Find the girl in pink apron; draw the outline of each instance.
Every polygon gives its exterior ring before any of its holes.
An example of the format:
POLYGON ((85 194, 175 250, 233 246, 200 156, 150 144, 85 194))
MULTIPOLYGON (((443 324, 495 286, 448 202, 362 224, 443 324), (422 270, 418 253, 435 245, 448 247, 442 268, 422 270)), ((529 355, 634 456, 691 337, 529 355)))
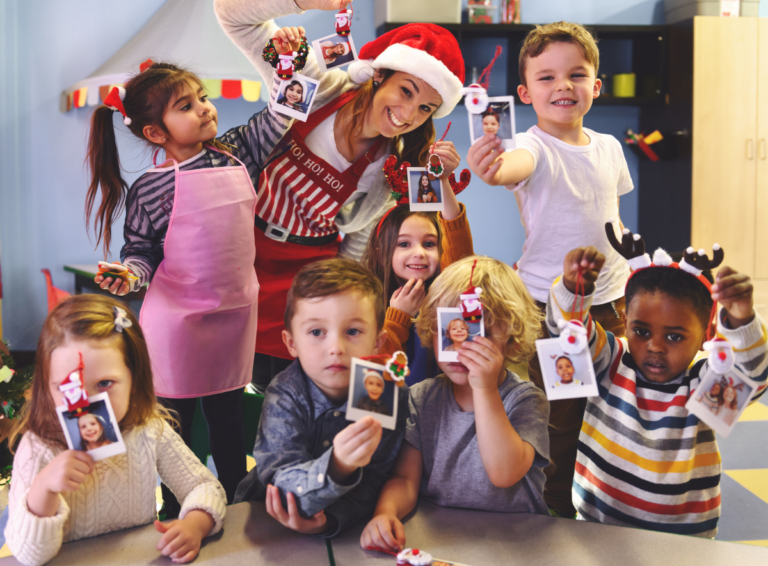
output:
MULTIPOLYGON (((253 187, 268 156, 287 127, 287 120, 271 111, 259 112, 246 124, 217 139, 217 114, 196 76, 173 65, 148 62, 121 90, 116 87, 94 113, 88 153, 92 176, 85 209, 89 218, 100 186, 103 197, 94 222, 99 240, 103 235, 105 256, 109 253, 111 225, 126 199, 125 244, 120 253, 124 271, 114 276, 97 276, 96 283, 121 296, 151 281, 140 315, 150 355, 155 390, 163 405, 178 411, 181 437, 190 445, 192 419, 199 397, 208 426, 210 445, 220 480, 230 501, 246 470, 242 405, 242 392, 251 379, 257 323, 259 285, 253 264, 256 253, 252 229, 257 195, 253 187), (166 152, 167 165, 150 169, 125 193, 126 185, 121 176, 112 122, 113 110, 119 110, 132 133, 166 152)), ((171 493, 164 491, 167 512, 174 512, 171 493)))
MULTIPOLYGON (((392 154, 415 165, 424 164, 436 133, 431 119, 449 114, 459 100, 464 77, 464 62, 454 36, 439 26, 428 24, 409 24, 386 34, 362 47, 357 61, 344 70, 339 69, 324 73, 319 70, 315 53, 311 50, 301 74, 321 81, 307 123, 296 122, 280 144, 259 180, 256 211, 257 271, 260 283, 260 313, 253 384, 264 388, 276 372, 287 366, 291 357, 282 342, 283 317, 288 289, 295 273, 309 262, 342 255, 359 260, 376 221, 394 204, 382 170, 385 158, 392 154)), ((277 45, 296 50, 304 33, 302 27, 279 30, 271 18, 300 13, 302 9, 321 8, 337 12, 347 1, 300 0, 300 10, 294 0, 219 0, 214 7, 223 29, 253 63, 263 77, 271 76, 273 68, 260 57, 269 39, 278 38, 277 45)))

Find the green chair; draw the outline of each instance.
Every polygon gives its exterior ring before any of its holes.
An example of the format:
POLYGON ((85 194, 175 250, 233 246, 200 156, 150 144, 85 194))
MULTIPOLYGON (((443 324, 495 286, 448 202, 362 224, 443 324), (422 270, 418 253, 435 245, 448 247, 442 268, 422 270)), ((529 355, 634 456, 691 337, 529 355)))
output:
MULTIPOLYGON (((245 433, 246 454, 251 455, 254 445, 263 404, 264 396, 259 393, 249 384, 245 390, 243 400, 243 413, 245 433)), ((198 399, 197 406, 192 425, 192 449, 194 453, 205 466, 210 453, 207 425, 198 399)))

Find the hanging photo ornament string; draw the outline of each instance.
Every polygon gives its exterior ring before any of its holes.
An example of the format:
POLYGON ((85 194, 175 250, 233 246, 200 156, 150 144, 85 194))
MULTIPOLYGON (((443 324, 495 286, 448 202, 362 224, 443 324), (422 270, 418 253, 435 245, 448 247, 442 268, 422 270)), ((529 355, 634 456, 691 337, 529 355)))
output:
POLYGON ((430 181, 440 177, 444 174, 445 170, 444 166, 440 157, 434 153, 437 143, 443 141, 447 135, 447 134, 450 129, 452 122, 449 122, 443 135, 439 140, 436 140, 430 150, 430 154, 428 160, 427 171, 430 181))
POLYGON ((562 320, 558 321, 558 326, 562 332, 559 339, 561 349, 567 354, 577 354, 584 350, 587 345, 587 333, 582 322, 584 311, 585 284, 582 275, 582 266, 578 267, 577 277, 574 294, 574 299, 571 311, 571 316, 569 321, 562 320), (579 297, 581 297, 578 314, 576 308, 579 301, 579 297))
POLYGON ((475 268, 477 264, 477 260, 475 259, 471 269, 469 286, 460 296, 460 309, 463 319, 469 323, 474 323, 482 320, 483 314, 483 306, 479 299, 482 292, 481 288, 473 286, 473 277, 475 268))
POLYGON ((483 71, 477 81, 477 82, 461 90, 461 94, 465 96, 465 105, 468 111, 473 114, 481 114, 487 110, 489 102, 487 92, 489 86, 491 70, 496 60, 502 51, 502 46, 497 46, 494 56, 489 64, 483 71))

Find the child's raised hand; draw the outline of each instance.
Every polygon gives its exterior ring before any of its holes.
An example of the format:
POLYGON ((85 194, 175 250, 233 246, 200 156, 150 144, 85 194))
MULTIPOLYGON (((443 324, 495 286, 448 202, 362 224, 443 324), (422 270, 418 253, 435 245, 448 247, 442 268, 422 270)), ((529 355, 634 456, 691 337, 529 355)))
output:
POLYGON ((715 283, 712 287, 712 299, 721 303, 728 313, 728 322, 732 328, 738 328, 752 321, 754 317, 753 298, 753 285, 748 275, 740 273, 729 267, 723 266, 718 272, 715 278, 715 283))
POLYGON ((305 31, 303 27, 299 26, 300 27, 283 27, 276 32, 273 37, 276 50, 282 54, 293 51, 298 51, 301 43, 301 39, 305 37, 305 31))
POLYGON ((361 535, 360 544, 363 549, 382 549, 394 552, 398 552, 404 548, 406 540, 403 524, 398 518, 392 515, 379 514, 375 516, 367 525, 361 535))
POLYGON ((496 344, 487 338, 480 336, 475 336, 472 341, 465 339, 458 352, 458 361, 469 369, 468 380, 472 390, 479 389, 498 389, 498 379, 504 365, 504 355, 496 344))
POLYGON ((594 247, 591 246, 583 248, 577 248, 568 252, 564 261, 563 272, 563 282, 567 289, 575 294, 580 271, 581 273, 581 279, 584 285, 584 294, 588 295, 592 293, 594 289, 594 284, 605 262, 605 256, 594 247))
POLYGON ((77 491, 82 484, 93 471, 94 463, 93 458, 85 452, 74 450, 65 450, 52 459, 41 471, 35 479, 40 479, 42 485, 49 493, 57 493, 77 491))
POLYGON ((359 468, 368 465, 382 437, 382 427, 380 421, 368 416, 355 423, 349 425, 336 435, 333 442, 334 447, 329 472, 336 483, 343 483, 349 475, 359 468))
POLYGON ((501 175, 500 170, 503 163, 500 157, 505 151, 501 139, 494 135, 490 134, 486 134, 475 142, 470 148, 467 157, 467 161, 471 171, 487 184, 492 185, 497 185, 501 184, 501 175))
POLYGON ((316 534, 321 532, 325 529, 326 521, 326 516, 322 510, 316 514, 310 519, 304 519, 299 513, 294 494, 289 491, 286 496, 288 509, 284 508, 281 501, 279 490, 276 486, 270 484, 267 486, 266 505, 267 513, 274 518, 284 526, 305 534, 316 534))
POLYGON ((445 170, 442 178, 448 178, 458 168, 461 161, 461 158, 453 143, 449 141, 437 141, 434 145, 434 154, 440 157, 445 170))
MULTIPOLYGON (((93 282, 98 283, 101 289, 109 290, 109 292, 115 295, 124 296, 130 291, 130 286, 123 280, 119 278, 114 278, 109 276, 105 277, 102 275, 96 275, 93 282)), ((113 261, 112 264, 119 265, 123 265, 118 261, 113 261)))
POLYGON ((426 292, 424 282, 420 279, 410 279, 406 284, 395 290, 390 301, 390 306, 408 314, 412 317, 416 316, 424 300, 426 292))
POLYGON ((182 519, 165 524, 157 520, 153 523, 155 528, 162 535, 156 547, 163 556, 169 556, 175 563, 185 563, 190 561, 198 555, 202 540, 211 530, 215 524, 213 519, 207 512, 200 510, 192 510, 182 519))

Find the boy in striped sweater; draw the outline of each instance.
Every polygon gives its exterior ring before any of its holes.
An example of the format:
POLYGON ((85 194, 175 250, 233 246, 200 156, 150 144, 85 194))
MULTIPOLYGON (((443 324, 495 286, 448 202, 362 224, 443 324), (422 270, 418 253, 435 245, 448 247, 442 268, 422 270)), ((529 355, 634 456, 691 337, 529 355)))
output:
MULTIPOLYGON (((585 285, 582 321, 588 332, 590 348, 600 395, 589 398, 579 439, 572 497, 581 519, 710 538, 715 536, 720 512, 720 489, 721 459, 713 430, 684 408, 688 398, 712 369, 706 359, 696 359, 711 326, 715 300, 723 305, 717 314, 717 334, 732 343, 735 361, 733 373, 758 385, 752 400, 759 398, 765 390, 768 363, 765 326, 753 310, 753 289, 749 277, 725 266, 719 270, 713 286, 700 273, 707 267, 716 267, 719 261, 696 267, 684 260, 677 264, 661 249, 656 252, 652 263, 642 243, 626 231, 621 245, 617 245, 612 225, 606 225, 609 238, 621 253, 623 246, 640 251, 624 254, 634 271, 626 286, 625 338, 617 339, 592 321, 589 311, 594 284, 606 258, 593 247, 574 249, 566 255, 563 274, 552 286, 547 307, 547 327, 554 338, 560 333, 557 319, 569 320, 579 277, 585 285)), ((722 261, 722 251, 716 247, 715 255, 722 261)))

